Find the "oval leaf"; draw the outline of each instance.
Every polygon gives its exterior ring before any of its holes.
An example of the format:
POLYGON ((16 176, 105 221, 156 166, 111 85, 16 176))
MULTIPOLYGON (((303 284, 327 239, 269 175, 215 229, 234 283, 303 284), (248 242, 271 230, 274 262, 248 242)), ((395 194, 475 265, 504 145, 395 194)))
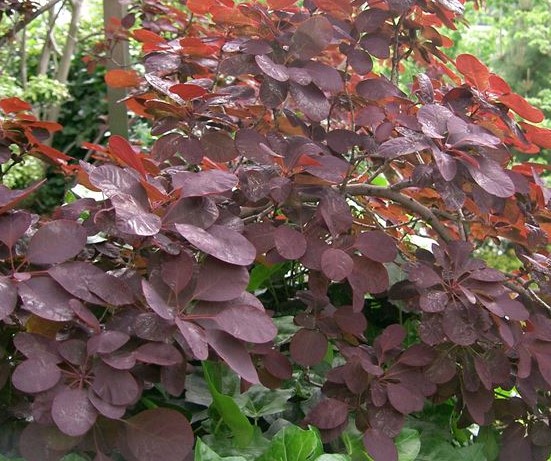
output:
POLYGON ((53 401, 51 410, 52 418, 59 429, 67 435, 76 437, 83 435, 91 429, 95 422, 97 417, 97 412, 89 400, 87 391, 83 389, 73 389, 67 388, 56 395, 53 401))
POLYGON ((321 267, 324 274, 331 280, 340 281, 350 275, 354 266, 353 260, 347 253, 340 249, 329 248, 322 253, 321 260, 321 267))
POLYGON ((302 233, 286 225, 282 225, 275 230, 274 235, 275 245, 279 254, 285 258, 291 260, 299 258, 305 254, 307 246, 307 242, 302 233))
POLYGON ((87 233, 80 223, 68 220, 58 220, 49 223, 40 228, 33 236, 30 241, 27 253, 27 257, 28 261, 34 264, 56 264, 67 260, 75 256, 84 248, 87 238, 87 233))

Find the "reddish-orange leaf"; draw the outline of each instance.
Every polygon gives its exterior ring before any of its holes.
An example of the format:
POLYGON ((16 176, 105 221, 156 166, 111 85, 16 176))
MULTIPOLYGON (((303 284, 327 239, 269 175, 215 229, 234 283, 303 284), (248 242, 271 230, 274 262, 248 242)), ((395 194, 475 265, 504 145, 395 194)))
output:
POLYGON ((105 152, 107 151, 105 147, 98 144, 87 142, 83 142, 81 145, 82 148, 95 151, 101 152, 105 152))
POLYGON ((46 145, 38 143, 33 149, 33 153, 34 152, 41 154, 49 158, 55 163, 59 165, 64 165, 68 161, 73 159, 71 157, 56 149, 46 145))
POLYGON ((268 6, 273 10, 278 10, 287 8, 297 3, 297 0, 267 0, 268 6))
POLYGON ((217 3, 216 0, 188 0, 186 4, 187 8, 193 13, 197 15, 203 15, 209 12, 210 7, 217 3))
POLYGON ((151 203, 155 203, 164 202, 169 198, 165 193, 158 188, 151 184, 147 181, 141 177, 140 182, 144 188, 147 194, 148 198, 151 203))
POLYGON ((507 82, 499 76, 495 74, 491 74, 489 77, 489 82, 490 90, 495 93, 499 93, 503 94, 510 93, 511 89, 507 82))
POLYGON ((537 145, 543 148, 551 149, 551 130, 543 128, 538 127, 527 123, 521 123, 522 128, 526 131, 526 136, 528 140, 537 145))
POLYGON ((10 97, 12 98, 0 99, 0 109, 5 113, 14 113, 24 111, 28 111, 32 109, 32 106, 28 103, 16 97, 10 97))
POLYGON ((456 67, 466 78, 469 82, 473 84, 480 90, 486 90, 489 86, 489 82, 490 72, 488 68, 474 56, 470 54, 460 54, 456 60, 456 67))
POLYGON ((313 0, 313 3, 321 10, 330 13, 336 13, 342 15, 350 15, 352 12, 352 6, 351 2, 347 1, 337 0, 313 0))
POLYGON ((113 88, 124 88, 133 87, 137 86, 140 82, 140 78, 137 73, 133 70, 117 69, 113 69, 108 71, 105 75, 105 81, 107 85, 113 88))
POLYGON ((212 14, 214 22, 224 24, 235 26, 251 26, 253 27, 258 26, 258 22, 244 15, 240 10, 220 5, 215 5, 210 8, 209 12, 212 14))
POLYGON ((180 45, 183 49, 183 52, 191 56, 208 56, 218 51, 219 47, 214 45, 204 43, 201 39, 194 37, 187 37, 180 40, 180 45))
POLYGON ((22 125, 34 128, 41 128, 46 130, 50 133, 53 133, 62 130, 63 128, 61 124, 54 122, 43 121, 29 120, 20 121, 22 125))
POLYGON ((118 160, 139 172, 142 177, 146 177, 146 170, 128 141, 124 138, 118 135, 114 135, 110 137, 108 144, 110 153, 118 160))
POLYGON ((143 43, 151 43, 156 44, 160 43, 164 43, 167 41, 163 37, 149 30, 145 29, 138 29, 132 32, 135 39, 143 43))
POLYGON ((511 109, 513 111, 523 118, 531 122, 538 123, 542 122, 544 119, 544 115, 542 111, 534 107, 529 103, 521 96, 515 93, 511 93, 502 95, 497 99, 511 109))
POLYGON ((178 95, 182 98, 186 100, 194 99, 202 96, 208 92, 202 87, 198 85, 185 83, 180 83, 170 87, 170 91, 178 95))

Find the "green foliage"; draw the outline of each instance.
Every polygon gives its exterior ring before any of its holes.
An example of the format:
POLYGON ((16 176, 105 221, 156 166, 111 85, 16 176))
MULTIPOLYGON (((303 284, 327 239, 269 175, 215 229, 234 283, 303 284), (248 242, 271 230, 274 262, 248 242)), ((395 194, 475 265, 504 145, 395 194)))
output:
POLYGON ((39 180, 45 177, 46 167, 43 161, 31 156, 23 156, 16 164, 12 161, 6 163, 1 166, 3 174, 2 175, 2 184, 11 189, 24 189, 34 182, 39 180))

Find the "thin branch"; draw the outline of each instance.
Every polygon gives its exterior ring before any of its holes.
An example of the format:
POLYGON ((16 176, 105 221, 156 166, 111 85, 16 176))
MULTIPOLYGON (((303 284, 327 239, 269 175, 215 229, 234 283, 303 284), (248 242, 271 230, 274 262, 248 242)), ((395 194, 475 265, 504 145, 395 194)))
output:
POLYGON ((50 0, 48 3, 39 8, 31 14, 25 17, 17 23, 15 24, 13 28, 7 31, 4 35, 0 36, 0 47, 2 47, 11 39, 21 30, 28 24, 61 1, 62 0, 50 0))
POLYGON ((385 198, 400 204, 405 208, 419 216, 437 232, 440 237, 447 243, 454 240, 448 229, 444 225, 430 209, 414 199, 395 190, 385 187, 366 184, 355 184, 346 186, 346 193, 353 195, 361 195, 372 196, 381 198, 385 198))

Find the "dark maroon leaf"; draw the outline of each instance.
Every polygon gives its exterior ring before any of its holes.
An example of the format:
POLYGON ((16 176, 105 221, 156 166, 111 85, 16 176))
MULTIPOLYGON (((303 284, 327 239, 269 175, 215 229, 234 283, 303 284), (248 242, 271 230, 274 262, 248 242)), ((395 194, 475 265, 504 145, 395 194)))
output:
POLYGON ((350 275, 354 267, 354 263, 351 257, 345 252, 339 249, 329 248, 322 253, 321 258, 321 267, 324 274, 331 280, 340 281, 350 275))
POLYGON ((260 69, 267 75, 273 79, 282 82, 289 80, 289 74, 287 70, 286 66, 279 64, 274 63, 267 55, 256 55, 255 60, 260 69))
POLYGON ((263 358, 263 363, 267 371, 272 375, 280 379, 286 380, 292 378, 292 366, 288 358, 283 354, 279 352, 274 350, 270 350, 263 358))
POLYGON ((207 157, 216 162, 220 162, 221 163, 230 161, 234 159, 238 156, 234 141, 229 135, 229 134, 223 131, 212 131, 203 135, 201 139, 201 143, 207 157))
POLYGON ((423 396, 406 386, 399 383, 387 383, 387 393, 390 404, 401 413, 405 415, 414 412, 423 410, 424 400, 423 396))
POLYGON ((43 392, 55 386, 60 380, 62 375, 60 369, 50 360, 39 357, 32 357, 19 364, 15 369, 12 375, 12 384, 20 391, 31 394, 36 393, 43 392))
POLYGON ((179 255, 169 259, 161 264, 161 275, 164 281, 177 296, 188 284, 192 277, 195 264, 195 259, 188 253, 183 251, 179 255))
POLYGON ((354 291, 362 294, 369 293, 381 293, 387 290, 389 286, 389 279, 387 271, 383 264, 369 259, 368 258, 355 256, 354 258, 354 268, 352 272, 347 278, 354 291))
POLYGON ((376 338, 375 343, 375 347, 380 349, 381 353, 383 354, 393 349, 400 347, 402 343, 406 337, 406 330, 400 325, 396 324, 392 324, 384 329, 382 333, 376 338))
POLYGON ((195 299, 206 301, 226 301, 234 299, 241 295, 248 285, 249 279, 249 274, 245 267, 227 264, 212 258, 206 258, 200 270, 197 280, 197 284, 193 295, 195 299))
POLYGON ((464 346, 471 346, 478 338, 478 334, 476 330, 476 325, 468 319, 464 308, 456 304, 448 307, 442 321, 442 325, 445 335, 454 343, 464 346))
POLYGON ((367 321, 363 313, 356 312, 350 307, 339 307, 333 315, 333 317, 339 328, 344 332, 362 338, 367 327, 367 321))
POLYGON ((17 350, 28 358, 34 358, 39 357, 43 360, 54 363, 60 363, 62 360, 57 352, 56 344, 52 340, 41 335, 24 332, 19 332, 12 341, 17 350))
POLYGON ((390 57, 390 36, 381 33, 365 34, 360 41, 360 45, 367 51, 372 55, 380 59, 386 59, 390 57))
POLYGON ((314 83, 304 86, 294 82, 290 82, 290 93, 298 107, 311 121, 319 122, 328 117, 331 107, 330 103, 324 94, 314 83))
POLYGON ((240 49, 243 53, 256 55, 259 54, 268 54, 273 51, 272 47, 269 42, 259 39, 251 39, 244 42, 240 47, 240 49))
POLYGON ((178 350, 173 345, 164 343, 153 342, 149 342, 138 347, 134 352, 136 360, 147 363, 163 366, 170 366, 179 364, 183 362, 182 356, 178 350))
POLYGON ((136 380, 129 371, 117 370, 101 362, 94 367, 94 380, 92 386, 93 391, 103 400, 115 406, 125 406, 134 403, 139 397, 141 390, 136 380))
POLYGON ((422 293, 419 299, 419 305, 422 310, 426 312, 433 313, 444 311, 449 301, 449 297, 446 292, 442 291, 431 290, 426 292, 422 293))
POLYGON ((402 364, 416 367, 429 365, 434 359, 436 353, 434 349, 424 344, 414 344, 401 354, 398 360, 402 364))
POLYGON ((310 18, 299 25, 292 38, 289 51, 303 60, 307 60, 316 56, 324 50, 331 42, 333 38, 333 28, 328 19, 321 15, 317 15, 310 18))
POLYGON ((468 163, 465 164, 474 181, 483 189, 487 192, 498 197, 506 198, 515 194, 515 187, 513 182, 500 165, 496 161, 483 157, 479 157, 477 160, 479 164, 478 168, 468 163))
POLYGON ((66 388, 57 394, 53 401, 51 413, 54 421, 59 429, 66 434, 74 437, 83 435, 91 429, 95 422, 97 417, 97 411, 90 402, 88 398, 88 393, 83 389, 74 389, 66 388))
POLYGON ((354 24, 356 29, 360 32, 367 33, 371 33, 376 31, 383 26, 386 20, 390 18, 391 14, 387 11, 377 8, 371 8, 361 12, 357 17, 354 24))
POLYGON ((126 420, 126 432, 127 444, 130 451, 139 461, 184 461, 193 448, 194 438, 191 426, 187 419, 178 411, 166 408, 157 408, 144 411, 126 420))
POLYGON ((13 213, 0 215, 0 241, 4 243, 8 248, 12 248, 20 237, 25 233, 32 223, 32 219, 29 213, 22 211, 18 211, 13 213))
POLYGON ((491 408, 494 400, 494 396, 493 392, 480 387, 479 390, 475 392, 471 392, 463 390, 462 394, 470 414, 475 422, 476 423, 482 425, 487 423, 485 415, 491 408))
POLYGON ((208 345, 204 330, 195 324, 176 317, 176 324, 186 343, 193 355, 198 360, 206 360, 208 356, 208 345))
POLYGON ((11 315, 14 310, 16 306, 17 300, 17 290, 8 277, 0 277, 0 321, 11 315))
POLYGON ((307 366, 307 367, 315 365, 322 361, 327 351, 328 343, 326 336, 318 330, 301 329, 292 337, 290 344, 290 353, 293 360, 303 366, 307 366))
POLYGON ((349 206, 343 196, 329 190, 328 193, 321 199, 318 207, 318 211, 321 215, 332 236, 334 237, 349 230, 353 221, 349 206))
POLYGON ((286 225, 282 225, 277 228, 274 233, 274 239, 276 248, 279 254, 285 258, 290 260, 297 259, 305 254, 307 243, 305 238, 301 232, 286 225))
POLYGON ((420 135, 410 135, 412 136, 394 138, 390 139, 379 146, 377 154, 388 159, 392 159, 431 148, 431 145, 428 139, 420 135))
POLYGON ((181 189, 180 193, 180 197, 191 197, 204 196, 214 194, 220 194, 232 190, 238 183, 238 179, 234 174, 219 170, 208 170, 197 172, 183 172, 177 173, 172 176, 172 184, 175 189, 181 189))
POLYGON ((434 102, 434 88, 430 79, 427 75, 423 73, 419 73, 417 76, 417 80, 419 88, 416 93, 422 103, 428 104, 434 102))
POLYGON ((348 62, 354 71, 361 75, 368 74, 372 70, 373 66, 373 61, 369 53, 360 49, 353 49, 348 55, 348 62))
POLYGON ((27 461, 57 461, 70 450, 77 445, 80 439, 69 436, 60 432, 56 426, 52 425, 44 425, 32 422, 24 428, 19 439, 19 447, 22 457, 27 461))
POLYGON ((142 278, 142 289, 146 300, 148 304, 154 312, 162 318, 166 320, 170 320, 174 319, 175 314, 175 310, 165 302, 163 298, 156 292, 154 288, 149 282, 142 278))
POLYGON ((434 159, 439 171, 443 178, 447 181, 451 181, 456 176, 457 172, 457 163, 455 159, 451 156, 439 150, 436 146, 432 146, 432 151, 434 159))
POLYGON ((180 396, 183 392, 185 387, 186 367, 186 363, 185 361, 180 364, 171 366, 165 366, 161 368, 161 384, 168 393, 173 396, 180 396))
POLYGON ((258 254, 263 254, 275 247, 274 234, 275 228, 270 222, 265 221, 263 222, 253 223, 245 227, 244 235, 255 247, 258 254))
POLYGON ((5 186, 0 184, 0 213, 3 213, 13 208, 15 205, 26 197, 27 197, 39 188, 46 180, 45 178, 43 181, 37 182, 30 186, 24 189, 10 189, 5 186))
POLYGON ((259 90, 259 96, 262 103, 268 108, 276 108, 282 104, 286 99, 288 94, 289 86, 288 82, 280 82, 269 77, 264 77, 259 90))
POLYGON ((404 95, 400 90, 387 79, 383 77, 379 77, 375 78, 370 78, 359 82, 356 87, 356 91, 359 95, 368 100, 377 101, 386 98, 402 96, 404 95))
POLYGON ((385 263, 394 261, 397 255, 397 249, 394 240, 388 235, 382 231, 376 230, 361 233, 357 236, 355 246, 363 255, 375 261, 385 263))
POLYGON ((335 94, 343 90, 344 84, 342 77, 338 70, 326 64, 315 61, 310 61, 306 64, 305 68, 309 73, 312 79, 312 82, 319 88, 324 91, 335 94))
POLYGON ((250 356, 247 350, 242 342, 236 339, 224 331, 212 330, 207 330, 205 332, 208 343, 214 350, 226 363, 229 367, 245 380, 253 384, 259 384, 259 378, 250 356))
POLYGON ((76 222, 68 220, 57 220, 46 224, 37 231, 30 240, 27 255, 28 261, 35 264, 53 264, 62 262, 75 256, 84 248, 87 238, 87 233, 84 227, 76 222))
POLYGON ((309 165, 305 167, 305 171, 328 182, 335 184, 340 184, 346 177, 349 171, 350 164, 344 160, 332 155, 321 155, 311 155, 310 158, 318 165, 309 165))
POLYGON ((70 321, 74 315, 69 303, 72 298, 67 292, 50 277, 35 277, 25 282, 20 282, 18 286, 19 295, 23 303, 23 308, 42 318, 58 322, 70 321))
POLYGON ((129 341, 130 337, 124 332, 114 330, 112 331, 105 331, 97 335, 92 336, 87 343, 87 350, 89 355, 93 355, 98 353, 103 354, 111 353, 117 350, 129 341))
POLYGON ((321 429, 331 429, 341 425, 348 419, 348 405, 344 402, 331 398, 325 398, 318 403, 315 407, 310 410, 305 418, 307 422, 312 424, 321 429))
POLYGON ((432 268, 427 265, 420 262, 413 265, 409 266, 408 271, 408 279, 415 284, 421 288, 428 288, 442 283, 442 279, 432 268))
POLYGON ((405 422, 404 415, 396 411, 388 405, 384 405, 378 408, 369 408, 368 416, 369 422, 373 429, 379 430, 388 437, 392 438, 397 436, 400 432, 405 422))
POLYGON ((374 461, 398 461, 398 454, 397 449, 392 440, 381 431, 380 430, 371 428, 364 433, 363 439, 364 445, 369 455, 372 457, 374 461))
POLYGON ((74 365, 83 366, 87 359, 86 342, 82 340, 78 339, 69 339, 58 343, 58 351, 61 356, 68 362, 74 365))
POLYGON ((116 351, 108 355, 102 356, 102 361, 113 368, 119 370, 131 370, 136 364, 136 357, 133 352, 125 351, 116 351))
POLYGON ((193 198, 188 198, 180 199, 169 208, 163 220, 165 226, 171 224, 190 224, 204 229, 209 227, 219 218, 219 210, 214 201, 208 197, 197 197, 193 198))
POLYGON ((251 264, 256 257, 256 249, 247 239, 237 232, 226 227, 215 225, 211 226, 208 231, 206 231, 196 226, 188 224, 176 224, 176 228, 179 233, 193 245, 200 250, 216 258, 229 263, 244 266, 251 264))
POLYGON ((132 196, 142 205, 147 204, 147 195, 140 183, 138 178, 131 173, 132 170, 128 170, 112 165, 107 164, 96 167, 89 173, 89 178, 91 183, 102 191, 106 196, 110 198, 121 193, 132 196))
POLYGON ((225 308, 215 315, 213 319, 218 328, 241 340, 254 343, 265 343, 274 339, 277 333, 277 329, 268 315, 255 307, 246 305, 237 305, 225 308))
POLYGON ((309 85, 312 81, 312 77, 309 72, 305 69, 300 67, 288 67, 287 71, 289 75, 289 79, 301 85, 309 85))

